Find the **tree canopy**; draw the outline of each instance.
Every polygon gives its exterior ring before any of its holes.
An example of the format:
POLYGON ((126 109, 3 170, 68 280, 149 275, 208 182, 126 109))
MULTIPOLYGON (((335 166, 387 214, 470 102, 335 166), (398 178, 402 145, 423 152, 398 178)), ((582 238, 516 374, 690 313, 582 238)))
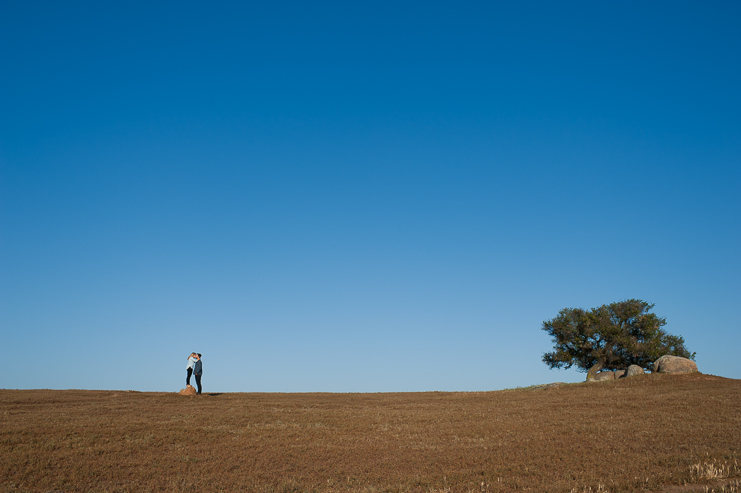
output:
POLYGON ((685 348, 683 337, 669 334, 661 328, 667 321, 650 312, 654 305, 641 300, 630 299, 592 309, 588 311, 578 308, 563 308, 556 317, 543 323, 542 329, 551 336, 554 344, 554 351, 545 353, 541 359, 551 368, 568 368, 575 366, 581 371, 588 372, 587 378, 593 378, 598 371, 624 369, 631 365, 637 365, 649 370, 653 362, 661 356, 667 354, 694 359, 696 353, 691 353, 685 348))

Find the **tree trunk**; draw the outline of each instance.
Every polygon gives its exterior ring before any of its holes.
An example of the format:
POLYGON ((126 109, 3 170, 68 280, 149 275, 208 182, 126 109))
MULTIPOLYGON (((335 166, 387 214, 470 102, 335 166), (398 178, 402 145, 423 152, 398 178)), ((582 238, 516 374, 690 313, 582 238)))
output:
POLYGON ((603 368, 604 362, 598 361, 600 362, 595 363, 588 371, 587 376, 587 381, 595 379, 597 373, 603 368))

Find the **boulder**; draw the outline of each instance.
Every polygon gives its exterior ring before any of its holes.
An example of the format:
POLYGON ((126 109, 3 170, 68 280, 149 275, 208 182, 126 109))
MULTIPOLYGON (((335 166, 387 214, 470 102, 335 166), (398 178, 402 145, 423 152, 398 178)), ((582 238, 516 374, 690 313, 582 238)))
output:
POLYGON ((553 382, 555 383, 543 384, 535 385, 526 389, 531 390, 546 390, 551 388, 558 387, 567 384, 563 382, 553 382))
POLYGON ((605 371, 603 372, 597 373, 595 377, 595 381, 615 380, 615 373, 611 371, 605 371))
POLYGON ((697 372, 698 371, 696 363, 689 359, 681 357, 669 355, 664 355, 654 362, 653 372, 657 373, 680 374, 697 372))
POLYGON ((180 395, 189 396, 194 396, 198 395, 196 390, 193 386, 189 385, 187 385, 185 389, 182 389, 179 393, 180 395))
POLYGON ((637 365, 630 365, 628 368, 625 376, 628 377, 636 376, 637 375, 641 375, 645 373, 642 367, 641 367, 637 365))
POLYGON ((626 370, 616 370, 614 373, 614 377, 615 379, 624 378, 626 375, 626 370))

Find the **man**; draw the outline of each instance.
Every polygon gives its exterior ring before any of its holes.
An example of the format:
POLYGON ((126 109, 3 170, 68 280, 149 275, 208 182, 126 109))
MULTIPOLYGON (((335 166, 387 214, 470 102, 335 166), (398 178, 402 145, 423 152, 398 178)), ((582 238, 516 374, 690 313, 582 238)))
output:
POLYGON ((202 367, 201 354, 197 352, 196 360, 193 371, 195 378, 197 386, 197 395, 201 395, 202 389, 201 381, 202 371, 202 367))

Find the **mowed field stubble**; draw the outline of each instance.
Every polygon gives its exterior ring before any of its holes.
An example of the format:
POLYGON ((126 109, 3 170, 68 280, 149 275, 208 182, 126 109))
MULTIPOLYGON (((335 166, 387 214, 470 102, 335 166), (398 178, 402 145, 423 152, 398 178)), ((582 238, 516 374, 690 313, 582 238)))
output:
POLYGON ((485 392, 455 392, 354 394, 293 394, 241 393, 206 394, 196 399, 173 394, 112 391, 0 390, 0 488, 10 492, 144 492, 148 491, 197 492, 237 491, 272 492, 397 492, 542 491, 546 492, 699 491, 737 491, 741 474, 741 381, 700 374, 680 375, 650 374, 616 381, 485 392))

